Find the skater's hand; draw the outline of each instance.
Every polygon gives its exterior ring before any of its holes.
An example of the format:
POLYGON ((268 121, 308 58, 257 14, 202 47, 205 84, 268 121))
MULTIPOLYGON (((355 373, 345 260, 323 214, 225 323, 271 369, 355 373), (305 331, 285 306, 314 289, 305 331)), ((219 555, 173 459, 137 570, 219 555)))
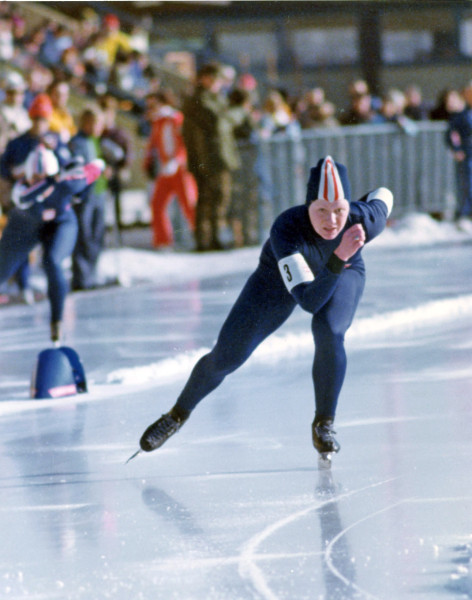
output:
POLYGON ((363 228, 359 223, 351 227, 344 232, 341 242, 337 249, 334 252, 341 260, 346 261, 350 259, 365 243, 365 232, 363 228))

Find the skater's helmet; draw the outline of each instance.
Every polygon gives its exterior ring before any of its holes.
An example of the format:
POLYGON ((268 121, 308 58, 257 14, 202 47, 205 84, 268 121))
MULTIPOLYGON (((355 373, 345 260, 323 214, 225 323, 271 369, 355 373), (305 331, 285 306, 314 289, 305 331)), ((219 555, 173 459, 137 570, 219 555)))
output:
POLYGON ((40 179, 55 175, 59 172, 59 165, 58 160, 54 152, 42 144, 39 144, 36 148, 29 153, 26 160, 24 171, 27 182, 31 183, 40 179))
POLYGON ((314 200, 321 199, 331 202, 343 199, 350 201, 351 194, 349 181, 346 167, 339 163, 335 162, 330 155, 318 161, 317 165, 310 170, 310 175, 307 187, 306 204, 311 204, 314 200))

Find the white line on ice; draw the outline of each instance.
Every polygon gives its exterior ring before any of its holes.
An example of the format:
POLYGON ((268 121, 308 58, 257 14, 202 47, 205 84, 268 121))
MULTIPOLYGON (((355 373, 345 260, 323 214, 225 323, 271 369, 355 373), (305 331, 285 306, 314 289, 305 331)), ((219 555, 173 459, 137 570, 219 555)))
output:
MULTIPOLYGON (((239 564, 241 559, 240 555, 235 556, 213 557, 185 557, 185 569, 205 569, 239 564)), ((265 561, 282 560, 312 557, 324 555, 322 551, 316 552, 277 553, 270 554, 255 555, 258 561, 265 561)), ((170 570, 181 570, 182 566, 182 556, 168 559, 160 559, 152 564, 152 570, 167 572, 170 570)), ((149 570, 149 566, 147 563, 144 569, 149 570)))
POLYGON ((89 507, 94 505, 88 503, 84 503, 80 504, 74 504, 52 505, 25 506, 18 506, 14 507, 8 506, 4 506, 0 507, 0 512, 34 512, 51 511, 74 510, 89 507))
POLYGON ((359 426, 374 425, 389 423, 416 421, 421 421, 447 418, 451 413, 442 413, 440 414, 435 414, 412 416, 390 417, 378 417, 361 419, 357 419, 349 421, 342 421, 336 425, 340 428, 357 427, 359 426))
MULTIPOLYGON (((313 505, 289 515, 279 520, 268 526, 249 540, 244 547, 240 555, 239 568, 239 572, 242 577, 250 580, 256 589, 262 596, 266 600, 277 600, 278 596, 270 587, 262 571, 256 563, 260 559, 261 555, 256 552, 258 547, 267 539, 282 528, 294 522, 310 513, 319 509, 324 506, 388 483, 397 478, 389 478, 389 479, 338 495, 323 502, 318 502, 313 505)), ((346 582, 345 578, 330 567, 335 576, 346 582)))

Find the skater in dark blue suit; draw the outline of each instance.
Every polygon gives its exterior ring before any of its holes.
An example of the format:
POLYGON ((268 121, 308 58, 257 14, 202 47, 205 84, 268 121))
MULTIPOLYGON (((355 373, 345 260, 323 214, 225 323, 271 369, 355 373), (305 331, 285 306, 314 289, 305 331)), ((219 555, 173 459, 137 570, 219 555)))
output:
POLYGON ((199 360, 173 408, 146 429, 140 441, 141 450, 148 451, 158 448, 181 427, 197 404, 221 383, 225 377, 243 364, 260 343, 283 324, 298 304, 312 315, 312 329, 315 345, 313 372, 316 411, 312 427, 313 443, 320 454, 338 452, 340 447, 334 436, 333 425, 338 399, 346 372, 345 333, 351 324, 364 288, 365 268, 360 249, 383 230, 393 205, 393 196, 387 188, 381 187, 363 196, 359 201, 350 203, 350 191, 346 168, 328 156, 320 161, 311 171, 307 189, 306 204, 287 209, 277 218, 272 227, 269 240, 263 246, 258 267, 250 277, 224 323, 213 350, 199 360))
POLYGON ((9 212, 7 224, 0 240, 0 284, 11 277, 36 245, 41 244, 43 248, 43 264, 48 283, 48 296, 51 308, 51 340, 59 343, 61 322, 68 286, 62 264, 64 260, 72 254, 76 242, 78 228, 77 219, 72 208, 72 198, 82 192, 98 178, 104 169, 104 163, 100 160, 60 170, 59 163, 54 153, 40 143, 29 154, 22 168, 22 176, 12 189, 12 197, 15 207, 9 212))

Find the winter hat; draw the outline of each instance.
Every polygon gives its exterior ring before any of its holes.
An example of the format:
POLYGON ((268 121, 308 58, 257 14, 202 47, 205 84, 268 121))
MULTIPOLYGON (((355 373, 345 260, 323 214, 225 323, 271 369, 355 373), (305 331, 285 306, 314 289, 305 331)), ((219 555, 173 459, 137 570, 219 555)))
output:
POLYGON ((36 96, 30 105, 28 113, 31 119, 40 118, 49 119, 53 111, 53 108, 51 100, 47 94, 41 93, 36 96))
POLYGON ((15 72, 9 72, 5 79, 5 91, 24 91, 26 88, 25 82, 23 78, 19 73, 15 72))
POLYGON ((35 176, 46 177, 54 175, 59 172, 59 164, 56 156, 53 151, 47 148, 42 144, 40 144, 28 154, 24 167, 25 177, 27 181, 33 181, 35 176))
POLYGON ((336 163, 330 156, 326 156, 324 159, 320 159, 317 165, 311 169, 307 187, 306 204, 310 204, 313 200, 323 199, 329 202, 333 202, 340 199, 345 199, 350 202, 350 186, 346 167, 340 163, 336 163))
POLYGON ((103 21, 106 26, 110 29, 117 30, 120 28, 120 23, 119 18, 114 14, 110 13, 105 15, 103 21))

